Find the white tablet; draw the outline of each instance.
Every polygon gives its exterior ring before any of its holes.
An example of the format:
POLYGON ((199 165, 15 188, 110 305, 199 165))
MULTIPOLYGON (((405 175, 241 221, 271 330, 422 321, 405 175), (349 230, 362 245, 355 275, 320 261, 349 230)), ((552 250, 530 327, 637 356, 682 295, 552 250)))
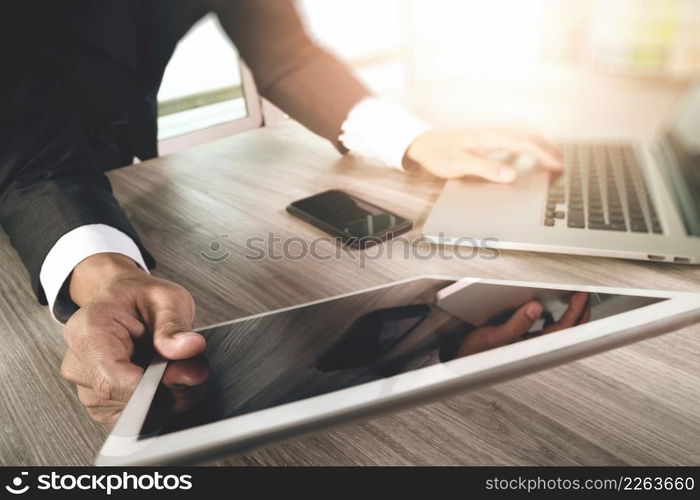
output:
POLYGON ((227 454, 246 452, 260 446, 354 419, 416 404, 456 391, 466 391, 543 369, 669 331, 700 321, 700 294, 675 292, 426 276, 227 322, 199 330, 208 340, 205 355, 192 360, 173 362, 153 361, 96 458, 97 465, 142 465, 198 462, 227 454), (538 315, 526 320, 521 314, 534 312, 538 315))

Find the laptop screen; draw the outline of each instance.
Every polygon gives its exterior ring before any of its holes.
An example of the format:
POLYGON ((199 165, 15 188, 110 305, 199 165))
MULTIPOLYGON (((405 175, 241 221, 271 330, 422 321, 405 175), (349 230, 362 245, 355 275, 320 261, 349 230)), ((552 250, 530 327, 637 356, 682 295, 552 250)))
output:
POLYGON ((673 161, 670 162, 668 174, 676 196, 676 200, 683 216, 687 231, 690 235, 700 236, 700 85, 696 85, 687 93, 682 102, 677 113, 665 132, 665 139, 664 144, 670 149, 673 161))
POLYGON ((464 357, 517 342, 527 342, 535 337, 567 335, 571 327, 660 302, 663 298, 581 292, 429 278, 423 278, 213 327, 201 332, 208 340, 205 355, 195 359, 171 362, 166 369, 140 433, 140 438, 164 434, 261 410, 464 357))

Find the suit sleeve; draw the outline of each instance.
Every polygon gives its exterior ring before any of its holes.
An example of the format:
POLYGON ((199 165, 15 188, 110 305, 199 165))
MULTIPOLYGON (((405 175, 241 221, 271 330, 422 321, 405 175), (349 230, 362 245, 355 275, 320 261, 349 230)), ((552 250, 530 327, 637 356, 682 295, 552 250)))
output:
POLYGON ((355 104, 370 94, 366 87, 335 57, 314 43, 305 31, 293 0, 216 0, 213 5, 222 25, 236 46, 242 58, 250 67, 261 95, 268 99, 306 127, 329 140, 342 152, 347 151, 338 139, 342 124, 355 104))
POLYGON ((120 230, 135 241, 150 267, 154 265, 153 259, 142 246, 136 232, 112 194, 110 183, 92 157, 88 136, 74 107, 51 49, 36 43, 0 23, 0 51, 3 63, 3 74, 0 78, 0 180, 0 222, 29 272, 32 286, 39 301, 46 305, 46 298, 40 282, 40 270, 46 256, 61 236, 78 227, 90 224, 104 224, 120 230))

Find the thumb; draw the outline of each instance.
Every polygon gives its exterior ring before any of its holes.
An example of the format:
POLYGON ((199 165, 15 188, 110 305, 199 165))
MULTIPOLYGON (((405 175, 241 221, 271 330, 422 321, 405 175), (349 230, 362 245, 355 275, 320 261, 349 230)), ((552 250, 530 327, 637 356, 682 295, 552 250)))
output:
POLYGON ((516 176, 516 172, 514 168, 497 159, 485 157, 469 154, 462 157, 456 164, 456 169, 460 174, 460 176, 472 175, 480 177, 493 182, 504 183, 509 183, 515 180, 516 176))
POLYGON ((192 331, 194 312, 194 306, 190 296, 185 304, 177 296, 167 297, 159 296, 160 300, 151 301, 148 306, 148 312, 147 316, 148 324, 153 335, 153 344, 157 353, 166 359, 175 360, 190 358, 202 353, 205 348, 205 339, 199 334, 192 331))
POLYGON ((517 340, 530 329, 535 322, 540 316, 542 312, 542 305, 535 301, 531 301, 519 307, 505 323, 494 328, 493 334, 498 345, 505 345, 517 340))

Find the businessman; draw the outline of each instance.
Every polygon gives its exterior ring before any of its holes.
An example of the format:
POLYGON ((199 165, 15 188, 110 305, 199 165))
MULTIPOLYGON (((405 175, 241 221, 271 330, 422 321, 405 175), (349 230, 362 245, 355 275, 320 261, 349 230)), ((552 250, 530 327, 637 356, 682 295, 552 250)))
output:
POLYGON ((167 359, 185 359, 199 354, 205 347, 203 338, 192 331, 195 305, 188 291, 176 284, 150 275, 147 270, 156 264, 113 196, 105 171, 157 156, 157 93, 165 68, 178 41, 198 19, 213 11, 254 75, 260 93, 311 130, 330 140, 341 153, 351 152, 373 157, 395 168, 422 168, 444 179, 471 175, 497 182, 511 182, 516 175, 510 167, 489 155, 493 151, 529 154, 547 169, 561 168, 556 148, 544 140, 518 132, 487 130, 435 130, 406 111, 373 96, 337 59, 313 43, 305 32, 292 0, 68 0, 57 2, 10 0, 0 3, 0 48, 4 73, 0 77, 0 220, 27 269, 38 300, 62 323, 68 349, 60 372, 77 387, 79 398, 94 418, 110 422, 143 373, 133 359, 135 346, 146 343, 167 359))

